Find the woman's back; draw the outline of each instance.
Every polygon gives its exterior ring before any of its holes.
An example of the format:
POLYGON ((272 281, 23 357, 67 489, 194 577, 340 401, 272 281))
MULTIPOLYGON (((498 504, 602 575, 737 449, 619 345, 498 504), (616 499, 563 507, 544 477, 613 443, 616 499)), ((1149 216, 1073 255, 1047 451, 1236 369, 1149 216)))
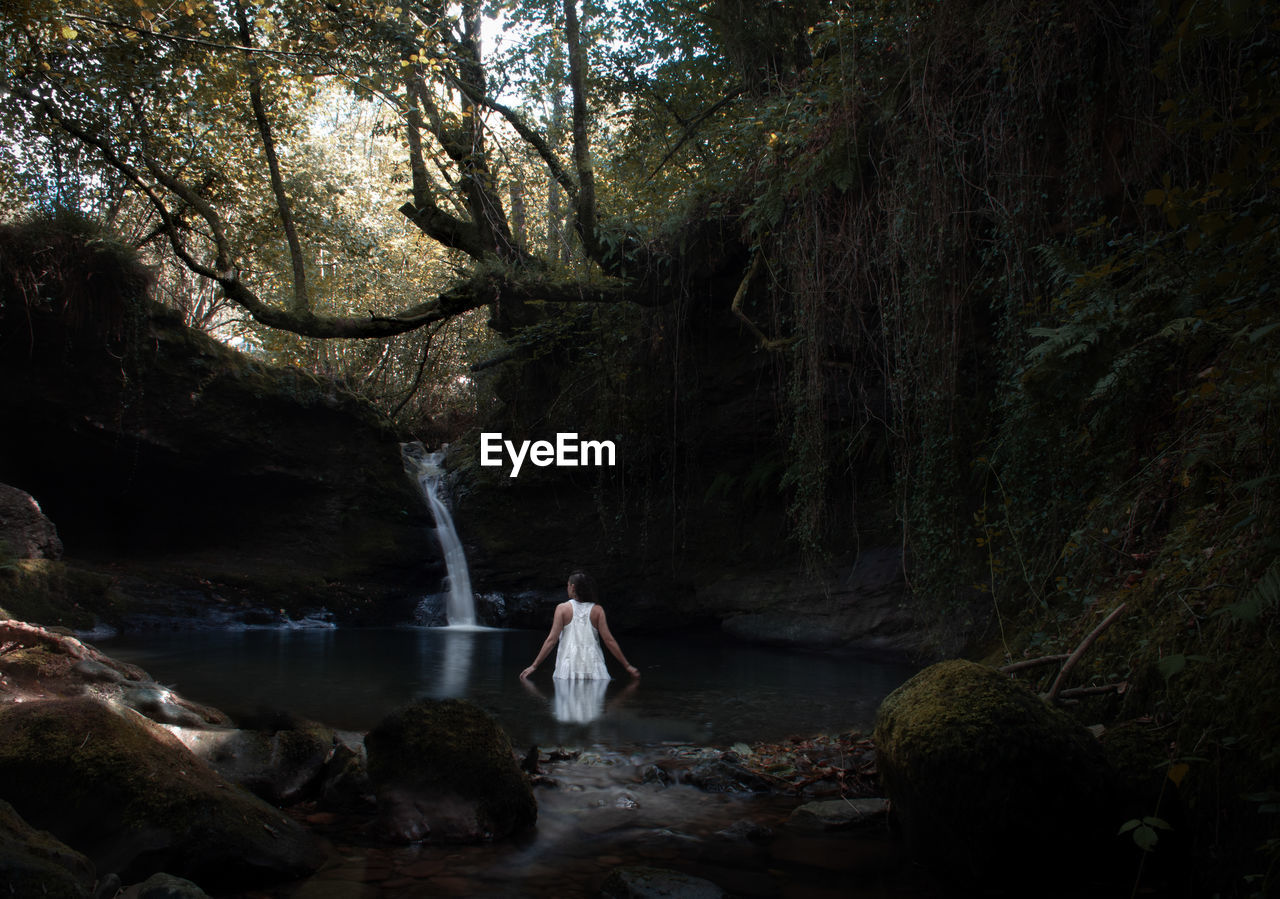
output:
POLYGON ((568 603, 572 614, 570 621, 565 625, 559 641, 554 678, 563 679, 595 679, 606 680, 610 678, 600 646, 598 635, 591 621, 594 603, 570 599, 568 603))

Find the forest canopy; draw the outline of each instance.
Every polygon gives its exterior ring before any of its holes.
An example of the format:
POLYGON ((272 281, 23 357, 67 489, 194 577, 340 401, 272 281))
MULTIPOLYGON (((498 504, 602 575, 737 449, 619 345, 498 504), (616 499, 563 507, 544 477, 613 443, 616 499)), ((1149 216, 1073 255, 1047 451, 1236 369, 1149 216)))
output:
POLYGON ((265 326, 313 337, 385 337, 414 330, 486 305, 500 330, 528 322, 527 301, 663 303, 660 277, 668 248, 654 234, 654 209, 665 209, 732 146, 707 147, 733 114, 736 100, 790 60, 774 50, 735 66, 732 41, 804 42, 804 4, 754 7, 743 3, 583 4, 353 2, 349 0, 203 3, 136 0, 38 2, 5 5, 4 25, 4 179, 20 204, 79 210, 116 223, 127 220, 140 241, 164 241, 175 259, 265 326), (431 262, 400 296, 351 289, 349 269, 387 267, 398 254, 407 268, 431 262), (362 181, 335 166, 341 141, 360 143, 367 164, 362 181))

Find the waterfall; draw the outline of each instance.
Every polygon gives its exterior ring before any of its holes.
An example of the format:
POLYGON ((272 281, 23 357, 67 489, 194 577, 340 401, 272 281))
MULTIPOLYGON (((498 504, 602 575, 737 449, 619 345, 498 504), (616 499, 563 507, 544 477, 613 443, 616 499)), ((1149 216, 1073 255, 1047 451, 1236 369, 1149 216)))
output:
POLYGON ((444 555, 447 571, 447 594, 446 615, 449 626, 475 627, 476 623, 475 603, 465 554, 448 508, 443 499, 444 471, 441 467, 444 452, 429 453, 421 443, 416 442, 401 444, 404 469, 415 480, 435 519, 437 537, 444 555))

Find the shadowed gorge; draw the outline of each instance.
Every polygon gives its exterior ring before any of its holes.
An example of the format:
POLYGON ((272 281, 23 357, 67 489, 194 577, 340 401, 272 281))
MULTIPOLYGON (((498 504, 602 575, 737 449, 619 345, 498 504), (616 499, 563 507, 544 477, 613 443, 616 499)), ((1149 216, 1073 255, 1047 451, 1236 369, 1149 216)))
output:
MULTIPOLYGON (((189 677, 245 716, 251 695, 308 704, 311 683, 360 729, 416 699, 468 699, 533 746, 506 746, 550 814, 525 846, 457 862, 468 888, 501 892, 500 860, 553 896, 552 851, 579 896, 650 877, 627 868, 659 862, 730 895, 847 894, 873 869, 890 896, 966 890, 996 895, 1265 897, 1280 884, 1280 721, 1277 412, 1280 408, 1280 20, 1272 0, 1221 3, 1091 0, 714 0, 663 4, 302 0, 162 5, 149 0, 42 1, 0 11, 0 222, 0 485, 0 606, 14 619, 0 635, 0 698, 103 672, 51 627, 115 626, 118 650, 160 670, 198 644, 246 677, 231 685, 190 661, 189 677), (522 672, 578 568, 600 584, 599 604, 641 675, 570 695, 522 672), (864 803, 838 823, 809 808, 798 825, 765 808, 734 830, 705 794, 725 792, 864 803), (452 519, 482 632, 445 634, 449 587, 428 504, 452 519), (439 451, 425 500, 404 471, 400 443, 439 451), (967 825, 982 796, 1017 797, 997 827, 967 825), (609 448, 611 463, 565 464, 552 451, 566 442, 609 448), (598 871, 564 848, 576 838, 616 862, 598 871), (558 775, 602 801, 548 796, 558 775), (216 640, 173 635, 196 620, 220 628, 216 640), (699 824, 661 834, 654 808, 699 824)), ((309 826, 351 842, 372 813, 359 740, 332 737, 343 768, 316 775, 309 826)), ((353 857, 443 890, 455 863, 368 844, 353 857)), ((173 702, 132 674, 98 698, 167 709, 173 702)), ((406 834, 430 826, 430 798, 389 798, 406 834)), ((85 876, 70 853, 60 883, 85 876)))

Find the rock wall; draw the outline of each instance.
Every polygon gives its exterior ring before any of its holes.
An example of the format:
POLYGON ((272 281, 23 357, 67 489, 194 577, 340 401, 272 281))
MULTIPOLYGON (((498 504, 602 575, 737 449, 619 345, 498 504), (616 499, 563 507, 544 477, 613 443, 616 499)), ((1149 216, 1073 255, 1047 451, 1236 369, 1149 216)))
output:
POLYGON ((438 584, 441 572, 427 509, 402 470, 398 435, 371 406, 335 385, 301 371, 268 367, 183 326, 174 316, 145 302, 122 335, 85 335, 67 329, 66 318, 40 306, 19 306, 8 296, 0 322, 0 480, 34 496, 59 529, 68 562, 112 575, 126 595, 158 612, 181 600, 190 606, 250 604, 291 611, 324 606, 350 621, 403 621, 419 595, 438 584))
POLYGON ((713 627, 742 639, 794 646, 910 652, 922 646, 923 631, 910 616, 900 548, 884 545, 893 539, 890 474, 868 467, 857 479, 867 496, 832 496, 832 534, 863 534, 862 549, 841 554, 813 570, 789 535, 789 437, 778 413, 776 359, 762 353, 727 309, 691 311, 679 349, 671 348, 669 310, 627 322, 627 349, 608 345, 610 335, 585 330, 530 357, 506 362, 490 387, 499 400, 481 429, 514 441, 553 440, 558 432, 576 432, 581 439, 616 441, 616 467, 538 468, 526 462, 515 478, 509 465, 481 467, 478 433, 455 445, 445 465, 453 471, 453 514, 468 554, 476 591, 505 593, 507 622, 519 626, 545 628, 571 570, 584 567, 595 576, 615 629, 713 627))

